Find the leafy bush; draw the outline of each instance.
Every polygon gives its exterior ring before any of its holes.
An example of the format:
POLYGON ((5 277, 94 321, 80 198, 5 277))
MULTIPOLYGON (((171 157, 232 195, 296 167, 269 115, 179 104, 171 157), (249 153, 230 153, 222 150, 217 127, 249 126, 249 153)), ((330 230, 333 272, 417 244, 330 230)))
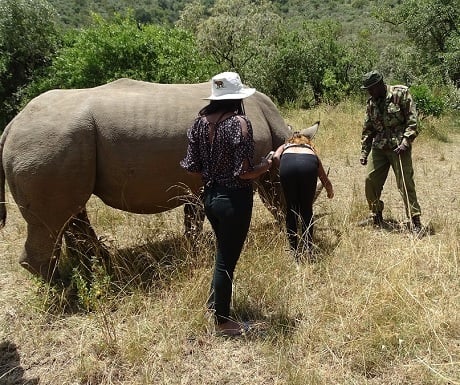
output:
POLYGON ((139 26, 130 13, 126 16, 118 15, 110 22, 95 13, 92 25, 79 31, 71 31, 66 37, 66 45, 58 53, 47 73, 43 74, 35 83, 30 85, 27 91, 27 99, 51 88, 81 88, 97 86, 124 77, 140 80, 163 83, 190 83, 208 80, 211 73, 215 72, 215 66, 211 60, 204 55, 198 53, 194 38, 189 32, 180 29, 153 25, 139 26))
POLYGON ((1 131, 18 110, 18 96, 20 91, 33 77, 36 73, 49 64, 59 44, 59 34, 56 24, 57 20, 54 9, 44 0, 1 0, 0 5, 0 129, 1 131))
POLYGON ((358 90, 362 74, 372 67, 376 56, 367 42, 369 41, 369 37, 363 33, 358 39, 342 40, 342 29, 339 23, 328 21, 303 22, 299 25, 290 24, 286 25, 284 32, 280 33, 278 44, 271 60, 264 63, 270 75, 268 83, 263 85, 266 92, 272 96, 281 104, 296 102, 299 107, 306 108, 321 102, 336 102, 358 90))
POLYGON ((427 116, 433 116, 438 117, 444 112, 445 108, 445 104, 442 98, 433 94, 429 87, 424 84, 419 85, 415 85, 411 87, 411 93, 416 103, 419 115, 422 119, 427 116))

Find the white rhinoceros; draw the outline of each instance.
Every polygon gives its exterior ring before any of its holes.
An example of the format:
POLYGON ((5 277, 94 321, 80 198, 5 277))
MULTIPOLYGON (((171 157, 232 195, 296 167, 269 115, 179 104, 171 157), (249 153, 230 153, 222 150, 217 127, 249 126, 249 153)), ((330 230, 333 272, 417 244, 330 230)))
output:
MULTIPOLYGON (((121 79, 109 84, 89 89, 53 90, 45 93, 32 100, 6 127, 0 142, 2 157, 0 189, 0 228, 6 221, 5 196, 5 175, 12 195, 27 223, 27 237, 20 263, 31 272, 48 280, 54 278, 56 263, 60 252, 62 234, 80 231, 97 240, 85 213, 85 205, 93 193, 109 206, 134 213, 158 213, 182 205, 184 189, 179 186, 188 186, 193 190, 199 188, 196 177, 190 176, 178 164, 186 153, 187 141, 186 132, 199 111, 207 102, 201 99, 210 93, 210 83, 164 85, 126 79, 121 79)), ((258 92, 245 100, 246 113, 252 121, 256 146, 255 160, 276 149, 290 135, 290 131, 271 100, 264 94, 258 92)), ((267 204, 272 197, 280 197, 279 193, 267 193, 268 189, 262 189, 261 197, 267 204)), ((266 173, 265 179, 276 178, 276 172, 266 173)), ((277 183, 266 183, 271 187, 277 183)))

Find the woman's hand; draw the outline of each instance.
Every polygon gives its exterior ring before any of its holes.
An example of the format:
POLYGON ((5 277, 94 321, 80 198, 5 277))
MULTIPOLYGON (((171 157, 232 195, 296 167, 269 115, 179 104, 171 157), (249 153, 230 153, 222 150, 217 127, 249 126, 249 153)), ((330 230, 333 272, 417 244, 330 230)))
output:
POLYGON ((255 165, 252 171, 248 171, 240 175, 241 180, 242 179, 255 179, 269 170, 272 164, 272 160, 267 160, 265 157, 261 158, 261 162, 259 164, 255 165))

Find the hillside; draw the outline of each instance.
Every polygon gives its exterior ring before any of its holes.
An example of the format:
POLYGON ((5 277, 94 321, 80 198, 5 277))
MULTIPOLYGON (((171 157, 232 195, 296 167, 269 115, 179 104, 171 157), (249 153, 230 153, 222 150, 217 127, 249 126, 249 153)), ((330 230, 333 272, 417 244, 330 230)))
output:
MULTIPOLYGON (((183 0, 174 1, 170 0, 157 0, 153 1, 141 0, 118 1, 114 0, 97 1, 77 0, 48 0, 55 8, 63 24, 71 26, 80 26, 88 24, 90 11, 99 13, 105 17, 109 17, 115 12, 123 12, 128 8, 132 9, 138 21, 146 23, 174 23, 178 18, 180 12, 189 1, 183 0)), ((372 0, 315 0, 311 1, 291 0, 284 1, 280 0, 272 2, 278 7, 279 13, 289 18, 299 17, 312 20, 329 18, 340 22, 356 30, 369 22, 377 6, 390 7, 397 4, 397 0, 376 1, 372 0)), ((214 0, 206 0, 205 4, 212 6, 214 0)))

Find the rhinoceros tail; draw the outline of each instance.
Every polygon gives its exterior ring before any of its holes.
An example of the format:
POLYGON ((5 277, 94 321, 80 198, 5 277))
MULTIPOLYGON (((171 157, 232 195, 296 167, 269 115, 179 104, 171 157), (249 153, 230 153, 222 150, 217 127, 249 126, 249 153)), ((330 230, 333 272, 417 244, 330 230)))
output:
POLYGON ((6 222, 6 218, 7 214, 6 210, 5 193, 5 173, 3 165, 3 152, 4 144, 9 130, 10 124, 5 129, 0 139, 0 228, 3 228, 6 222))
POLYGON ((6 215, 5 194, 5 174, 3 169, 3 165, 1 165, 0 175, 1 179, 0 184, 1 182, 0 189, 0 229, 4 227, 6 222, 6 215))

